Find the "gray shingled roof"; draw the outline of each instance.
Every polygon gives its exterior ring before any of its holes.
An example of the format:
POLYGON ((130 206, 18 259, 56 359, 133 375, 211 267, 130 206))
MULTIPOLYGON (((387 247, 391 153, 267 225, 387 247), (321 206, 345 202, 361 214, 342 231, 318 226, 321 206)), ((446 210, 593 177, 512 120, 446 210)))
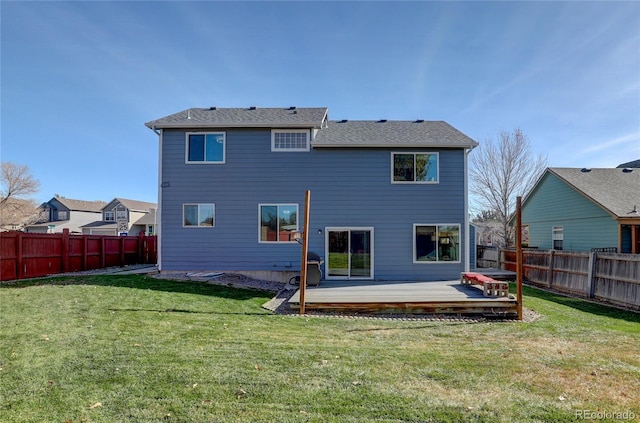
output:
POLYGON ((107 203, 103 201, 89 201, 70 199, 64 197, 56 196, 54 198, 61 203, 71 211, 79 211, 100 212, 107 203))
POLYGON ((145 125, 152 129, 177 128, 197 128, 208 127, 212 128, 239 127, 297 127, 320 128, 327 117, 327 108, 300 108, 296 107, 284 108, 216 108, 192 108, 155 120, 146 123, 145 125))
POLYGON ((156 224, 156 209, 152 209, 151 211, 143 215, 141 218, 134 222, 134 224, 139 225, 145 225, 156 224))
POLYGON ((152 203, 134 200, 125 199, 119 198, 114 199, 118 201, 124 206, 131 211, 149 212, 151 208, 152 209, 157 209, 157 203, 152 203))
POLYGON ((617 168, 640 168, 640 159, 639 159, 637 160, 636 160, 624 163, 617 166, 617 168))
POLYGON ((109 221, 95 221, 81 226, 81 228, 92 228, 96 227, 111 228, 115 229, 117 228, 117 224, 113 222, 109 221))
POLYGON ((555 175, 605 209, 619 218, 640 218, 640 213, 631 213, 635 206, 640 211, 640 169, 626 172, 619 168, 595 168, 585 172, 578 168, 548 168, 548 171, 555 175))
POLYGON ((477 142, 443 121, 425 121, 421 120, 411 121, 379 120, 381 121, 330 121, 327 127, 319 130, 312 144, 315 147, 443 147, 469 148, 477 146, 477 142))

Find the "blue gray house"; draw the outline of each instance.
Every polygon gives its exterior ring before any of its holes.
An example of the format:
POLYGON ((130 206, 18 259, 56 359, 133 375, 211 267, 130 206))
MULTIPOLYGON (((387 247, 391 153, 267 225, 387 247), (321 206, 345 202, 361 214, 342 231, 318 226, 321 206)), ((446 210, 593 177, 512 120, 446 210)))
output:
POLYGON ((309 249, 324 258, 323 275, 324 279, 385 280, 453 280, 470 267, 467 183, 467 154, 477 145, 475 141, 443 121, 371 121, 329 120, 327 108, 211 108, 189 109, 146 123, 159 137, 159 267, 161 271, 185 271, 204 270, 255 272, 286 275, 300 270, 301 247, 290 235, 302 230, 305 192, 311 190, 309 249))
POLYGON ((575 251, 589 251, 593 249, 609 249, 624 253, 640 253, 640 168, 548 168, 528 195, 524 198, 522 206, 522 224, 528 230, 530 246, 548 249, 575 251))

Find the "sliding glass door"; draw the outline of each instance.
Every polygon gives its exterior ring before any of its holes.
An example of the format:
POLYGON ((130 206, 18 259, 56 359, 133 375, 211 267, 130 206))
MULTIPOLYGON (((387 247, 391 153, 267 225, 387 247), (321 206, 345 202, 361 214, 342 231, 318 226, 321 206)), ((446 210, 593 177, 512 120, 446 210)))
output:
POLYGON ((326 244, 327 252, 325 256, 328 258, 326 267, 327 275, 327 279, 373 279, 373 228, 350 228, 326 228, 326 244))

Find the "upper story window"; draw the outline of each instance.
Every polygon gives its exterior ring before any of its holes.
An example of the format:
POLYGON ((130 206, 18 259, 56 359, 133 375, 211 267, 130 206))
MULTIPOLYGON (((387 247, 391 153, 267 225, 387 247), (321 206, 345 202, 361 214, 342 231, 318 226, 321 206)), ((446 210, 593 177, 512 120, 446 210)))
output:
POLYGON ((116 220, 126 220, 127 218, 127 210, 123 208, 118 208, 116 211, 116 220))
POLYGON ((391 154, 392 160, 392 183, 439 183, 439 154, 423 152, 415 153, 403 153, 395 152, 391 154))
POLYGON ((221 164, 225 163, 225 153, 226 137, 224 132, 212 132, 208 133, 186 133, 186 163, 204 163, 221 164))
POLYGON ((69 218, 68 211, 64 210, 60 210, 57 212, 57 216, 58 220, 68 220, 69 218))
POLYGON ((301 152, 310 150, 310 134, 308 130, 272 130, 272 151, 287 152, 301 152))
POLYGON ((107 221, 115 221, 115 213, 112 211, 106 211, 104 214, 104 220, 107 221))

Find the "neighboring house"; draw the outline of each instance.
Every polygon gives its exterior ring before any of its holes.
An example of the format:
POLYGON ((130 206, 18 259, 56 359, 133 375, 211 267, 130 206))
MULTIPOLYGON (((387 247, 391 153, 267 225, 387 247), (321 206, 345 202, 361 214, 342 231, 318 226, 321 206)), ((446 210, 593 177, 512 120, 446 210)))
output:
POLYGON ((61 233, 64 229, 68 229, 70 233, 82 233, 82 226, 101 218, 101 210, 107 202, 101 201, 87 201, 71 199, 56 195, 50 200, 39 206, 40 219, 34 224, 25 227, 24 231, 32 233, 61 233))
POLYGON ((300 269, 301 247, 291 236, 294 231, 302 231, 306 189, 311 191, 309 249, 324 258, 323 275, 325 279, 430 280, 458 279, 461 272, 470 267, 470 245, 467 187, 467 154, 477 145, 475 141, 443 121, 329 121, 327 108, 193 108, 145 124, 159 136, 159 270, 296 271, 300 269))
POLYGON ((39 209, 36 204, 31 200, 16 198, 0 198, 0 232, 9 231, 19 231, 39 220, 39 209))
POLYGON ((501 234, 502 230, 502 226, 499 222, 493 221, 474 221, 473 223, 476 228, 476 236, 477 244, 481 246, 504 247, 505 245, 504 239, 501 234))
POLYGON ((640 168, 640 159, 624 163, 616 167, 618 168, 640 168))
POLYGON ((82 227, 83 234, 94 235, 138 235, 139 232, 145 232, 149 231, 155 233, 155 223, 137 223, 142 219, 157 209, 158 204, 126 199, 116 198, 101 208, 102 217, 101 220, 87 224, 82 227))
POLYGON ((597 168, 592 169, 564 168, 548 168, 528 195, 523 199, 522 210, 522 219, 523 227, 529 230, 529 244, 538 248, 575 251, 588 251, 592 249, 613 248, 622 253, 640 253, 640 169, 626 168, 597 168))
POLYGON ((145 235, 150 236, 156 235, 157 217, 156 208, 152 208, 148 213, 146 213, 136 221, 133 224, 131 228, 131 233, 138 234, 141 232, 145 235))

